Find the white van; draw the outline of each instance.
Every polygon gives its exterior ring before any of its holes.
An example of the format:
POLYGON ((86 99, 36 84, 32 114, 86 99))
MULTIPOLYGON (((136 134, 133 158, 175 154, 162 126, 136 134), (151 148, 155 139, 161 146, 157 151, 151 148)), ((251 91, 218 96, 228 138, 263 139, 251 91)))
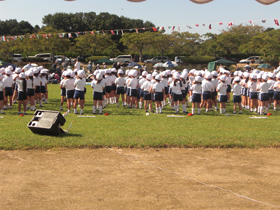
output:
POLYGON ((131 63, 132 61, 132 56, 130 55, 120 55, 115 58, 114 58, 109 59, 115 62, 126 63, 131 63))
POLYGON ((28 56, 28 58, 42 58, 43 60, 47 62, 51 62, 53 57, 54 56, 50 53, 40 53, 42 54, 37 54, 34 56, 28 56))
POLYGON ((13 60, 16 62, 22 62, 23 56, 20 54, 15 54, 14 52, 13 56, 13 60))

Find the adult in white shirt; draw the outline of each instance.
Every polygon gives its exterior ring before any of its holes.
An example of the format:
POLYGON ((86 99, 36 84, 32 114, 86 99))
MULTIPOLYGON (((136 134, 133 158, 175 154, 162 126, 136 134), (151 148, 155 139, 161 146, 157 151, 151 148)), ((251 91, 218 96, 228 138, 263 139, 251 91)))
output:
POLYGON ((76 69, 80 70, 80 66, 81 64, 79 60, 80 59, 77 59, 75 64, 74 65, 75 69, 76 69))

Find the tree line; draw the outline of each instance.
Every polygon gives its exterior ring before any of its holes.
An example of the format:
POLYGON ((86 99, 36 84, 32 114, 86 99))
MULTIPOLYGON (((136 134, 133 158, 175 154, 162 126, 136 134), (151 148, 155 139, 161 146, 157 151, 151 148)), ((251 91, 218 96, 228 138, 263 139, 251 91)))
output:
POLYGON ((145 56, 154 56, 158 55, 171 57, 183 55, 189 57, 195 56, 199 61, 199 57, 208 56, 210 61, 222 57, 238 60, 254 55, 258 55, 262 56, 264 60, 272 64, 278 64, 280 55, 280 47, 279 43, 280 29, 266 28, 262 26, 235 25, 222 31, 218 34, 208 33, 201 35, 197 33, 185 32, 173 32, 167 35, 163 29, 156 32, 149 28, 155 27, 153 23, 128 18, 107 13, 101 13, 97 15, 93 12, 88 13, 59 13, 44 16, 43 20, 44 26, 40 28, 38 26, 32 27, 28 22, 22 21, 18 23, 16 20, 0 21, 0 32, 6 35, 35 34, 55 34, 64 32, 91 31, 137 28, 148 28, 146 30, 141 30, 137 33, 134 31, 128 31, 123 34, 113 35, 111 33, 99 34, 83 33, 78 36, 74 34, 72 38, 60 38, 56 35, 47 38, 34 38, 30 39, 27 35, 23 40, 19 39, 8 42, 0 42, 0 60, 8 53, 22 53, 25 55, 29 55, 42 52, 51 52, 57 54, 64 54, 70 57, 89 54, 94 55, 105 55, 109 57, 113 57, 120 54, 132 54, 139 55, 140 61, 145 56))

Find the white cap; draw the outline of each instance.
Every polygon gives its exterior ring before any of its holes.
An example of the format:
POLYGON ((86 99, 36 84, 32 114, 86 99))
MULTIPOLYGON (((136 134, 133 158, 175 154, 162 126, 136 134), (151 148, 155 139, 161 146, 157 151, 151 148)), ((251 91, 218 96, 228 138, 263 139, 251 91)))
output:
POLYGON ((213 71, 211 72, 212 76, 213 76, 217 77, 218 75, 219 74, 215 71, 213 71))
POLYGON ((153 75, 149 74, 146 76, 146 80, 147 78, 150 82, 152 80, 152 76, 153 75))
POLYGON ((27 76, 34 76, 33 71, 32 70, 28 70, 26 73, 27 76))
POLYGON ((141 75, 146 77, 148 74, 148 72, 147 71, 143 71, 142 73, 143 74, 141 75))
POLYGON ((159 74, 155 76, 156 81, 157 80, 161 80, 161 74, 160 76, 159 74))
POLYGON ((34 68, 33 70, 34 74, 39 74, 40 72, 41 71, 37 68, 34 68))
POLYGON ((71 78, 71 73, 68 69, 66 72, 65 70, 65 76, 70 76, 71 78))
POLYGON ((222 81, 226 81, 226 76, 224 75, 222 75, 218 78, 222 81))
POLYGON ((129 75, 129 70, 126 70, 126 75, 129 75))
POLYGON ((212 74, 210 73, 206 73, 205 75, 205 79, 212 79, 212 74))
POLYGON ((19 76, 19 78, 25 78, 26 77, 25 73, 20 73, 19 76))
POLYGON ((12 72, 13 70, 13 66, 10 65, 6 68, 9 68, 12 72))
POLYGON ((86 75, 85 74, 84 70, 78 70, 77 74, 78 76, 78 77, 82 78, 86 75))
POLYGON ((239 75, 239 71, 235 71, 234 74, 234 76, 238 76, 239 75))
POLYGON ((114 67, 113 69, 112 67, 111 72, 117 72, 117 71, 114 67))
POLYGON ((257 77, 257 79, 261 79, 262 78, 262 74, 258 74, 257 77))
POLYGON ((124 74, 123 70, 121 69, 119 69, 118 72, 118 74, 124 74))
POLYGON ((239 78, 238 76, 234 78, 234 81, 239 82, 240 82, 240 76, 239 78))
POLYGON ((48 69, 43 69, 43 71, 42 69, 40 73, 43 74, 47 74, 48 73, 48 69))
POLYGON ((18 74, 22 72, 22 69, 19 67, 18 66, 15 70, 15 74, 16 73, 18 74))
POLYGON ((157 76, 158 74, 155 70, 152 74, 153 77, 157 76))
POLYGON ((196 82, 202 82, 202 77, 198 76, 196 76, 195 79, 196 82))
POLYGON ((5 72, 7 75, 11 75, 12 73, 11 69, 10 68, 6 68, 5 71, 5 72))
POLYGON ((269 79, 270 78, 274 78, 275 77, 274 73, 270 72, 268 74, 269 79))
POLYGON ((238 76, 241 77, 243 76, 243 73, 241 72, 239 72, 238 76))
POLYGON ((269 76, 267 74, 263 74, 262 77, 263 80, 268 80, 269 76))
POLYGON ((97 81, 98 80, 101 80, 103 77, 101 73, 98 73, 96 76, 97 81))
POLYGON ((106 74, 111 74, 111 70, 110 69, 106 69, 106 74))
POLYGON ((248 72, 244 72, 243 75, 244 77, 248 78, 249 77, 249 73, 248 72))
POLYGON ((202 76, 202 72, 200 71, 196 71, 195 74, 195 76, 202 76))
POLYGON ((170 75, 171 75, 171 70, 166 70, 167 74, 170 75))
POLYGON ((251 74, 250 75, 251 79, 257 79, 257 74, 253 73, 251 74))
POLYGON ((180 77, 184 79, 187 79, 188 73, 187 72, 183 72, 180 77))
POLYGON ((138 73, 138 71, 136 70, 132 70, 132 75, 133 77, 137 77, 138 73))

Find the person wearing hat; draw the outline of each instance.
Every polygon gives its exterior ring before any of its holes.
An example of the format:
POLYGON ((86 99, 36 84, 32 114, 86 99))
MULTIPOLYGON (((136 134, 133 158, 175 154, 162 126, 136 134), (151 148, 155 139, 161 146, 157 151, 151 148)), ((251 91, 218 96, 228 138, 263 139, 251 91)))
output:
POLYGON ((274 97, 273 95, 274 103, 274 111, 278 110, 277 109, 277 105, 279 105, 279 111, 280 109, 280 74, 279 72, 276 76, 276 82, 275 82, 273 87, 274 89, 274 97))
POLYGON ((212 83, 214 87, 214 90, 212 91, 211 98, 212 99, 211 104, 211 110, 213 106, 214 103, 214 105, 215 111, 219 110, 217 108, 217 92, 216 90, 218 86, 219 82, 218 78, 217 80, 218 74, 216 71, 213 71, 211 72, 212 76, 212 83))
POLYGON ((63 88, 63 84, 66 79, 66 75, 67 71, 63 71, 62 75, 62 79, 60 83, 61 94, 59 95, 61 95, 60 110, 61 111, 63 111, 63 107, 64 101, 66 94, 66 90, 64 86, 63 88))
POLYGON ((188 83, 186 82, 187 76, 186 72, 183 72, 180 76, 180 80, 182 85, 181 89, 182 95, 182 99, 183 99, 181 103, 182 104, 183 112, 183 113, 188 114, 188 112, 186 108, 187 107, 186 104, 187 99, 186 99, 188 83))
POLYGON ((39 77, 40 71, 38 68, 34 68, 34 72, 33 70, 34 76, 35 91, 35 95, 34 99, 35 101, 39 101, 40 105, 40 107, 43 107, 42 103, 41 92, 42 80, 40 76, 39 77))
POLYGON ((12 75, 12 71, 8 68, 6 68, 5 71, 6 76, 4 77, 3 82, 5 90, 4 105, 3 109, 12 108, 12 103, 13 89, 14 83, 13 79, 11 75, 12 75), (9 107, 8 104, 8 98, 9 100, 9 107))
MULTIPOLYGON (((14 91, 13 89, 13 98, 12 101, 13 99, 13 103, 15 103, 17 98, 18 92, 16 82, 13 87, 14 91)), ((14 78, 19 75, 22 71, 22 69, 18 67, 17 67, 13 73, 13 76, 12 77, 14 78)), ((19 79, 18 77, 17 80, 19 79)))
POLYGON ((142 109, 143 101, 144 92, 142 88, 142 86, 146 80, 146 75, 147 77, 148 73, 147 71, 143 71, 142 73, 142 77, 139 81, 139 90, 140 88, 139 93, 139 109, 142 109))
POLYGON ((183 101, 182 90, 181 91, 182 86, 183 86, 181 81, 180 80, 180 74, 178 73, 174 73, 173 76, 173 81, 170 85, 171 91, 172 89, 173 99, 174 103, 175 113, 179 113, 179 106, 182 101, 183 101))
POLYGON ((63 83, 62 86, 63 87, 66 89, 66 94, 67 108, 67 112, 70 113, 71 111, 71 103, 73 106, 73 99, 75 90, 74 83, 75 81, 73 77, 74 77, 74 72, 72 70, 68 70, 65 75, 66 75, 66 78, 63 83))
POLYGON ((91 75, 92 73, 92 63, 93 62, 89 61, 87 66, 87 70, 88 70, 91 75))
POLYGON ((198 76, 196 76, 193 81, 192 86, 191 84, 190 90, 192 93, 191 99, 192 103, 192 113, 194 116, 195 112, 195 106, 197 106, 197 114, 200 115, 201 108, 200 106, 201 102, 202 86, 201 87, 202 82, 202 78, 198 76))
POLYGON ((242 87, 240 83, 240 77, 235 77, 233 81, 234 81, 234 83, 232 87, 233 97, 233 104, 234 102, 233 111, 234 109, 233 114, 236 114, 236 107, 238 104, 239 108, 239 114, 242 114, 241 99, 241 91, 242 87))
POLYGON ((23 105, 24 112, 22 113, 25 114, 26 114, 26 107, 27 93, 26 95, 27 90, 27 86, 25 77, 26 77, 25 73, 20 73, 19 75, 14 78, 14 82, 15 80, 18 87, 18 99, 17 97, 18 103, 18 113, 19 115, 22 114, 21 109, 21 105, 23 105), (19 80, 16 79, 19 78, 19 80))
POLYGON ((212 82, 212 74, 210 73, 206 73, 204 77, 205 79, 202 83, 202 101, 200 106, 202 107, 204 105, 206 113, 207 112, 209 111, 212 95, 213 89, 214 91, 214 86, 212 82))
POLYGON ((274 106, 273 105, 274 100, 273 102, 274 89, 273 87, 275 83, 275 74, 271 72, 269 72, 268 75, 269 78, 267 82, 268 83, 271 85, 268 92, 269 99, 268 106, 269 109, 274 106))
POLYGON ((5 92, 4 85, 2 81, 3 77, 2 73, 0 73, 0 106, 1 114, 4 114, 3 108, 4 104, 4 98, 5 92))
POLYGON ((99 106, 99 114, 102 114, 102 107, 103 95, 103 91, 105 88, 105 81, 104 81, 102 73, 98 73, 96 76, 96 79, 92 81, 91 86, 94 89, 93 94, 93 102, 92 113, 95 114, 96 114, 96 109, 98 103, 99 106))
POLYGON ((130 94, 129 92, 130 100, 130 105, 127 107, 131 108, 129 107, 133 108, 135 105, 135 108, 138 108, 138 103, 137 99, 138 91, 137 93, 138 83, 138 79, 136 78, 138 74, 137 70, 130 70, 132 71, 131 74, 132 80, 131 78, 128 84, 128 85, 130 88, 130 94))
POLYGON ((143 84, 142 87, 143 91, 143 95, 144 105, 145 112, 149 112, 147 110, 148 102, 149 104, 149 108, 153 114, 154 112, 152 106, 151 94, 153 86, 152 82, 151 84, 152 76, 153 75, 149 74, 146 76, 146 80, 143 84))
POLYGON ((118 107, 119 105, 119 97, 121 94, 122 100, 122 104, 124 107, 125 103, 124 99, 125 89, 124 91, 125 84, 126 82, 124 78, 123 79, 124 74, 123 70, 119 69, 118 72, 118 79, 117 77, 115 81, 116 89, 116 102, 118 107))
POLYGON ((219 78, 221 83, 218 85, 217 90, 219 98, 220 106, 220 112, 221 114, 226 112, 227 93, 227 89, 228 87, 226 82, 227 78, 226 75, 221 75, 219 78))
POLYGON ((46 102, 44 103, 47 104, 48 102, 48 95, 47 84, 48 80, 47 76, 48 70, 46 69, 42 69, 44 70, 41 70, 41 95, 42 101, 46 102))
POLYGON ((80 66, 81 68, 81 64, 79 60, 79 59, 76 59, 76 63, 74 64, 74 68, 80 70, 81 69, 80 66))
POLYGON ((26 80, 27 92, 26 90, 27 98, 27 109, 29 109, 28 104, 30 104, 30 109, 31 111, 35 111, 35 102, 34 98, 35 94, 35 85, 33 77, 34 75, 32 70, 31 69, 26 72, 27 79, 26 80))
POLYGON ((152 88, 155 100, 156 114, 161 113, 162 113, 162 102, 164 98, 165 87, 164 86, 161 82, 161 75, 156 75, 155 78, 156 83, 155 84, 154 83, 152 88))
POLYGON ((74 83, 75 91, 74 95, 74 99, 73 110, 75 114, 79 114, 78 113, 76 108, 79 100, 81 111, 80 109, 80 114, 83 115, 84 102, 85 96, 84 98, 85 93, 84 91, 86 83, 87 82, 83 79, 85 75, 85 74, 84 70, 78 70, 77 74, 77 78, 74 83))
POLYGON ((257 74, 252 73, 250 76, 250 81, 248 81, 247 86, 247 88, 250 94, 249 93, 250 103, 250 112, 253 112, 253 109, 256 113, 257 112, 258 106, 258 98, 257 83, 258 85, 257 78, 257 74))
POLYGON ((111 71, 111 79, 112 83, 110 96, 110 100, 112 104, 115 104, 116 102, 116 86, 115 81, 117 78, 117 70, 114 68, 112 68, 111 71))
POLYGON ((243 78, 240 83, 242 87, 242 93, 241 91, 242 99, 242 103, 241 103, 243 108, 248 109, 249 109, 248 97, 247 96, 248 89, 247 88, 247 84, 249 80, 249 73, 245 72, 243 74, 243 78))
POLYGON ((257 90, 259 90, 260 91, 259 96, 260 106, 259 110, 259 114, 262 115, 262 114, 267 115, 268 111, 268 102, 269 100, 268 91, 271 85, 268 83, 267 82, 267 81, 269 77, 267 74, 263 74, 262 77, 262 81, 259 85, 258 83, 257 90))

